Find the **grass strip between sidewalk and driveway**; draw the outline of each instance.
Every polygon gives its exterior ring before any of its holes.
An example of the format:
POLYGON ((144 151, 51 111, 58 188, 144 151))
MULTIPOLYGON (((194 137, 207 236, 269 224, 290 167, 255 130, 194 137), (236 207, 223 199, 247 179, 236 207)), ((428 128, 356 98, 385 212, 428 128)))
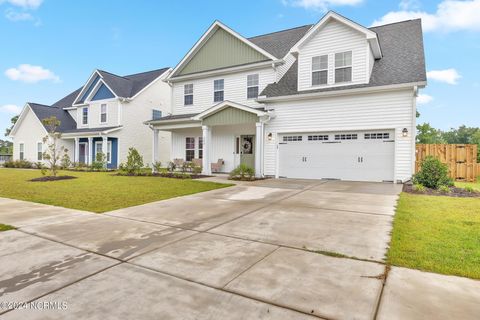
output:
POLYGON ((230 184, 225 184, 187 179, 178 179, 154 177, 140 177, 118 176, 110 172, 60 172, 59 175, 69 175, 77 177, 77 179, 41 182, 31 182, 30 179, 41 177, 41 172, 37 170, 13 169, 0 169, 0 197, 22 200, 100 213, 161 200, 192 194, 230 186, 230 184))
POLYGON ((392 265, 405 267, 444 274, 462 276, 476 279, 480 279, 480 198, 460 198, 441 196, 433 196, 417 195, 401 193, 395 217, 392 238, 387 261, 392 265))
POLYGON ((0 232, 5 231, 11 230, 15 230, 16 228, 10 225, 2 224, 0 222, 0 232))

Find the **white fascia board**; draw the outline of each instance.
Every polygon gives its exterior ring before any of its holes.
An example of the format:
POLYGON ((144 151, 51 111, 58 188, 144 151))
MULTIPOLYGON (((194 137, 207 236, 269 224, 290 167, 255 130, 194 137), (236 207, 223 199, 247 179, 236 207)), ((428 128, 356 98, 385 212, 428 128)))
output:
POLYGON ((44 126, 42 122, 37 116, 28 103, 26 103, 18 119, 14 125, 11 131, 9 136, 13 138, 16 131, 17 131, 18 127, 20 127, 21 123, 26 116, 27 112, 29 112, 30 111, 39 122, 46 135, 48 134, 48 133, 44 126))
POLYGON ((251 113, 258 115, 256 116, 261 116, 266 115, 266 112, 259 110, 246 106, 233 102, 227 100, 225 101, 218 103, 220 104, 215 105, 192 118, 194 120, 201 120, 206 117, 217 112, 229 107, 231 107, 251 113))
POLYGON ((172 71, 174 69, 170 68, 163 73, 155 79, 148 84, 148 85, 143 88, 137 93, 132 97, 128 99, 132 100, 134 99, 150 87, 155 83, 160 80, 164 81, 165 80, 166 80, 172 71))
POLYGON ((323 16, 321 20, 308 31, 290 50, 289 53, 299 53, 300 47, 319 31, 322 27, 332 19, 334 19, 364 34, 372 47, 373 53, 377 59, 382 57, 381 51, 376 33, 365 27, 349 19, 344 17, 334 11, 330 11, 323 16))
POLYGON ((388 85, 372 87, 355 88, 351 89, 337 90, 309 93, 302 93, 290 95, 273 97, 268 97, 262 96, 257 99, 257 102, 264 103, 279 101, 306 100, 307 99, 318 98, 332 96, 338 96, 351 95, 359 93, 369 93, 386 91, 399 90, 403 89, 417 86, 421 88, 426 86, 427 82, 423 81, 424 82, 415 82, 409 83, 388 85))
POLYGON ((98 71, 98 69, 95 69, 92 73, 88 80, 87 81, 84 85, 82 89, 75 99, 74 98, 74 103, 73 101, 72 106, 76 106, 83 105, 83 102, 82 104, 78 104, 76 103, 79 98, 85 93, 85 91, 93 78, 95 74, 99 76, 102 80, 101 74, 98 71))
POLYGON ((222 23, 220 21, 216 20, 207 30, 177 65, 169 75, 168 80, 172 77, 187 63, 191 60, 191 59, 203 45, 213 34, 217 29, 217 28, 221 28, 232 35, 240 40, 255 50, 272 60, 276 60, 278 59, 266 51, 262 49, 233 30, 222 23))

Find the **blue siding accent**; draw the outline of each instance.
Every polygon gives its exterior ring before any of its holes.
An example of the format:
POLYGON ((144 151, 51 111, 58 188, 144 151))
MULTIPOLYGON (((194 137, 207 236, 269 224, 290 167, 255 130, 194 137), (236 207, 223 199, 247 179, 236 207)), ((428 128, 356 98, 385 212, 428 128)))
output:
POLYGON ((77 102, 82 103, 83 103, 88 96, 91 92, 95 86, 98 81, 99 81, 100 77, 97 75, 94 79, 91 84, 88 88, 86 92, 82 95, 81 99, 77 102))
POLYGON ((107 88, 105 84, 102 84, 97 91, 91 100, 93 101, 96 100, 100 100, 114 98, 114 94, 107 88))
MULTIPOLYGON (((117 162, 118 154, 118 138, 108 138, 108 141, 111 141, 112 146, 111 155, 111 163, 108 163, 107 166, 110 169, 116 169, 118 166, 118 160, 117 162)), ((93 143, 92 150, 92 158, 95 162, 96 156, 96 150, 95 145, 97 141, 103 141, 102 138, 101 138, 96 137, 92 139, 92 145, 93 143)))

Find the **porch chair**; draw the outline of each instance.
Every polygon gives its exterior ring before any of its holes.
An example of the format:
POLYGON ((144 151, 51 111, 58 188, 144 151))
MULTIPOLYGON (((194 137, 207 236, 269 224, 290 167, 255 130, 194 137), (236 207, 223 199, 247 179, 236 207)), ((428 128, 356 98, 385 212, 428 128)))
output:
POLYGON ((202 159, 201 159, 196 158, 192 159, 192 162, 195 167, 202 167, 202 159))
POLYGON ((177 169, 181 169, 184 163, 184 160, 182 159, 180 159, 176 158, 178 159, 173 159, 173 162, 175 166, 177 169))
POLYGON ((211 171, 214 172, 221 172, 221 169, 224 163, 224 160, 222 159, 218 159, 216 163, 211 163, 211 171))

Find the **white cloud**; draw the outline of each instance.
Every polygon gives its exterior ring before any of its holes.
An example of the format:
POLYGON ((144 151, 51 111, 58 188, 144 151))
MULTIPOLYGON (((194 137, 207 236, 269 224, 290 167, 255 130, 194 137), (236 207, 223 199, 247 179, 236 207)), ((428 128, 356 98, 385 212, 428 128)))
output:
POLYGON ((433 97, 427 94, 420 94, 417 96, 417 100, 416 100, 418 105, 421 105, 430 103, 433 99, 433 97))
POLYGON ((43 0, 0 0, 0 4, 4 2, 6 2, 10 4, 11 5, 20 7, 24 9, 36 9, 42 4, 43 0))
POLYGON ((21 112, 22 108, 16 105, 11 104, 7 104, 0 107, 0 109, 1 112, 12 114, 18 114, 21 112))
POLYGON ((350 6, 357 5, 363 2, 363 0, 282 0, 282 3, 287 6, 301 7, 307 9, 311 9, 321 11, 327 11, 329 7, 336 6, 350 6))
POLYGON ((5 71, 5 75, 10 79, 16 81, 22 81, 28 83, 35 83, 44 80, 52 80, 55 82, 59 82, 60 78, 51 71, 40 66, 35 66, 28 64, 22 64, 15 68, 10 68, 5 71))
POLYGON ((14 10, 10 9, 9 9, 5 11, 5 16, 8 20, 16 22, 17 21, 24 21, 33 20, 33 16, 29 13, 25 12, 18 12, 14 10))
POLYGON ((400 9, 403 10, 415 10, 419 8, 420 7, 420 3, 419 0, 401 0, 399 6, 400 9))
POLYGON ((381 25, 411 19, 421 18, 424 31, 441 31, 445 32, 458 31, 480 31, 480 0, 461 1, 449 0, 443 0, 438 6, 436 12, 430 13, 423 11, 419 11, 418 8, 412 7, 402 1, 400 5, 401 10, 389 12, 379 19, 374 21, 372 25, 381 25))
POLYGON ((434 70, 427 72, 427 78, 430 79, 440 82, 442 82, 453 85, 456 85, 461 77, 461 75, 455 70, 457 69, 449 68, 451 69, 439 70, 434 70))

